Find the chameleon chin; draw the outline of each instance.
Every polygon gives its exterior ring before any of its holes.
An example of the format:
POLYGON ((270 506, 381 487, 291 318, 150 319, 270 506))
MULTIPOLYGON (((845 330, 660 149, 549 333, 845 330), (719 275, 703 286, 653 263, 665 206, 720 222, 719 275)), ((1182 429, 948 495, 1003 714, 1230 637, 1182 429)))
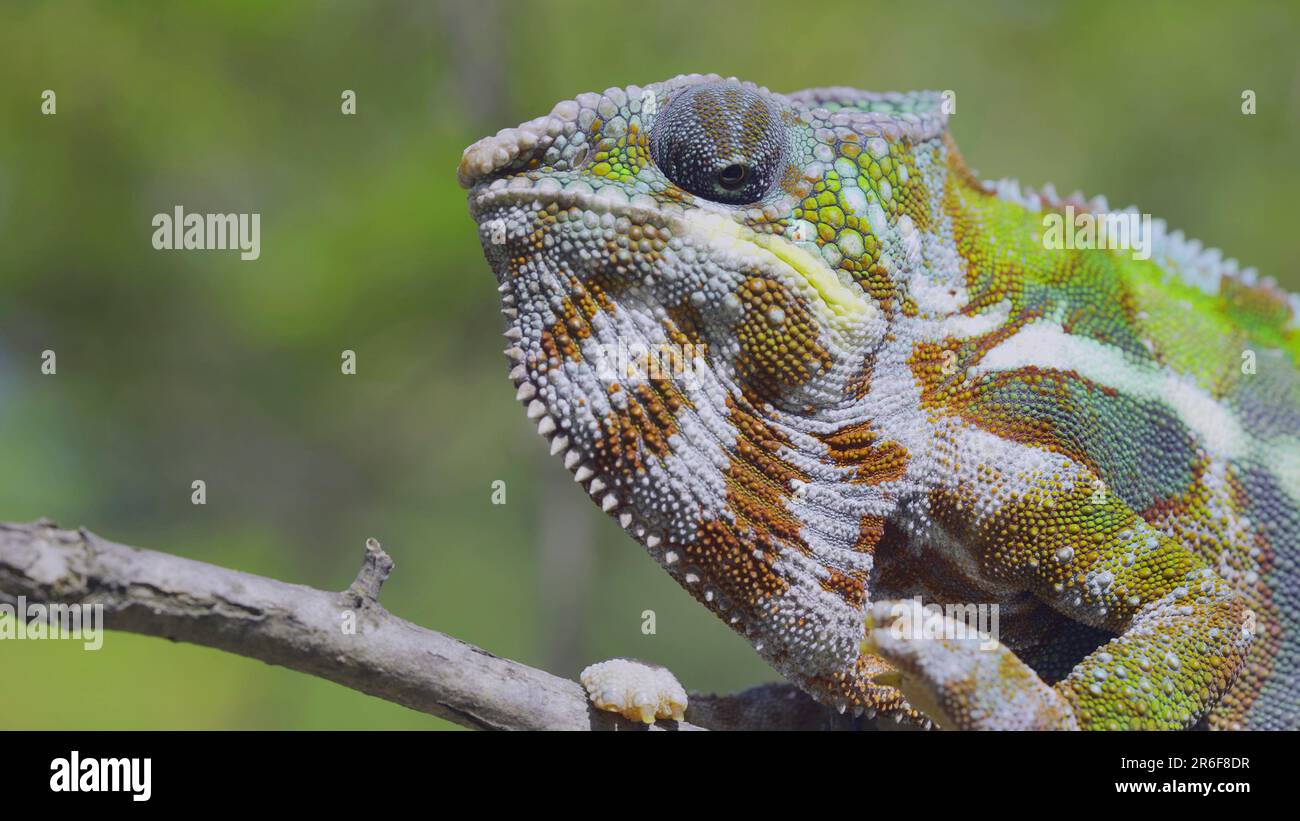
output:
MULTIPOLYGON (((975 729, 1295 728, 1300 721, 1300 564, 1300 336, 1295 319, 1300 299, 1151 219, 1139 254, 1099 235, 1052 242, 1066 209, 1108 223, 1107 203, 979 179, 962 161, 937 93, 872 93, 832 87, 784 95, 732 79, 694 75, 584 95, 466 148, 458 173, 502 298, 511 378, 530 417, 583 489, 688 592, 743 636, 779 672, 824 704, 906 724, 975 729), (916 599, 944 606, 998 606, 998 641, 900 625, 898 601, 916 599), (599 367, 611 349, 686 350, 692 367, 669 371, 599 367)), ((590 667, 582 677, 597 705, 644 720, 681 717, 687 696, 668 671, 625 660, 590 667)))

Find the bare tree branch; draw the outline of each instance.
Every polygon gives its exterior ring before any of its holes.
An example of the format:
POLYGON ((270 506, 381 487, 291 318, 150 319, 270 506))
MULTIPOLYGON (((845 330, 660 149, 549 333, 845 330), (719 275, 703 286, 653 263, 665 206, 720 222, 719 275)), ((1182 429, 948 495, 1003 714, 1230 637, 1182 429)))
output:
MULTIPOLYGON (((102 604, 107 628, 195 643, 297 670, 472 728, 576 730, 632 729, 643 726, 591 707, 579 683, 505 659, 441 633, 425 629, 392 615, 378 603, 379 590, 393 568, 393 561, 374 538, 367 541, 363 565, 351 587, 338 594, 104 540, 84 529, 68 530, 43 520, 29 524, 0 524, 0 602, 14 605, 20 595, 33 603, 102 604), (344 630, 347 619, 355 619, 355 631, 344 630)), ((860 723, 821 706, 789 685, 767 685, 729 696, 691 695, 686 721, 656 723, 657 729, 854 729, 860 723)))

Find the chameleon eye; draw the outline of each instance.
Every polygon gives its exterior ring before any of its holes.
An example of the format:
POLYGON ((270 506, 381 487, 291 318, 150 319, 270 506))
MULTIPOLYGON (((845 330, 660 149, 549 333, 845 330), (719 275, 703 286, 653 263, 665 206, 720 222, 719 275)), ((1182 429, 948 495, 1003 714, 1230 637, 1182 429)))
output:
POLYGON ((733 163, 725 168, 719 173, 718 178, 719 185, 729 191, 737 190, 741 187, 748 176, 749 171, 747 167, 737 163, 733 163))
POLYGON ((671 100, 656 116, 650 135, 651 158, 668 179, 681 188, 700 197, 724 204, 743 205, 761 200, 772 189, 785 165, 788 140, 775 108, 761 95, 738 84, 721 82, 691 86, 671 100))

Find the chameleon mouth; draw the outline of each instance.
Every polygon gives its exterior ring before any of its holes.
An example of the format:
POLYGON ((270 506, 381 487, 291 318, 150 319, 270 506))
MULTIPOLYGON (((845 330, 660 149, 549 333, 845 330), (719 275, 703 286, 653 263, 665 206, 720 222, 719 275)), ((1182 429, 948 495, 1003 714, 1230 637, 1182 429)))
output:
POLYGON ((700 238, 702 246, 732 257, 736 262, 774 273, 825 309, 826 317, 832 324, 842 327, 859 325, 874 318, 877 311, 868 297, 858 289, 846 286, 818 256, 781 236, 756 232, 726 215, 698 208, 687 208, 672 202, 636 203, 615 189, 597 192, 551 187, 529 181, 528 187, 514 187, 503 179, 486 186, 477 186, 470 194, 470 209, 473 217, 482 224, 486 212, 504 206, 526 207, 555 205, 563 209, 577 208, 589 212, 629 218, 634 224, 649 224, 668 229, 675 235, 700 238))

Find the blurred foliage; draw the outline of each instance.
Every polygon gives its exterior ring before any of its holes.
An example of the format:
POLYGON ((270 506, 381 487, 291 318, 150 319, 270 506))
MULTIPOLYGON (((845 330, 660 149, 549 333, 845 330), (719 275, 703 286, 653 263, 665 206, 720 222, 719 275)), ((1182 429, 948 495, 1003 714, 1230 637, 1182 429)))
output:
MULTIPOLYGON (((573 488, 545 450, 514 402, 505 374, 495 293, 453 172, 463 146, 482 135, 535 116, 579 92, 713 70, 784 90, 838 84, 877 89, 939 88, 958 92, 953 131, 968 161, 985 175, 1105 194, 1116 207, 1133 203, 1295 288, 1300 284, 1292 227, 1300 128, 1300 18, 1295 3, 909 3, 489 2, 443 3, 263 2, 105 3, 5 2, 0 14, 0 520, 51 518, 115 539, 306 584, 341 589, 353 578, 366 536, 380 537, 399 564, 383 598, 395 613, 513 658, 555 669, 627 653, 668 665, 693 689, 731 690, 776 677, 745 644, 696 604, 573 488), (178 204, 197 212, 260 212, 262 258, 242 263, 236 253, 164 253, 151 249, 151 217, 178 204), (589 569, 576 577, 541 572, 538 546, 543 497, 568 503, 593 534, 589 569), (547 603, 573 600, 578 610, 575 658, 549 658, 547 603), (339 374, 341 350, 358 351, 359 375, 339 374), (39 376, 39 354, 57 351, 58 376, 39 376), (358 92, 358 116, 339 114, 343 89, 358 92), (190 482, 207 481, 208 505, 190 505, 190 482), (42 90, 57 91, 58 114, 39 115, 42 90), (507 481, 508 505, 490 505, 490 483, 507 481), (1239 113, 1243 88, 1258 94, 1258 115, 1239 113), (641 611, 657 611, 657 635, 641 635, 641 611)), ((0 727, 439 727, 446 723, 306 676, 211 650, 113 633, 96 654, 71 641, 0 643, 0 727)))

